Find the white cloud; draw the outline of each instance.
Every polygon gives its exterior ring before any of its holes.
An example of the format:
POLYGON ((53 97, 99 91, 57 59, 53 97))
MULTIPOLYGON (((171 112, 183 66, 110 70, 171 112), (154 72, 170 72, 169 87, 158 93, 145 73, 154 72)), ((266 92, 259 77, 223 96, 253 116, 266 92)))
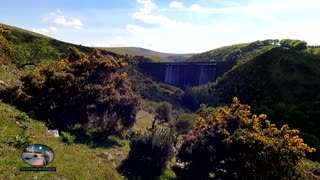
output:
POLYGON ((138 0, 136 1, 144 6, 140 8, 138 12, 135 12, 132 16, 133 19, 136 20, 143 21, 141 22, 152 24, 167 25, 177 23, 173 20, 172 20, 165 16, 159 15, 154 15, 149 13, 151 13, 153 9, 157 8, 156 4, 154 3, 150 0, 138 0))
POLYGON ((53 27, 49 27, 47 28, 33 28, 32 31, 42 34, 49 36, 53 36, 58 34, 59 30, 58 32, 57 28, 53 27))
POLYGON ((184 8, 184 6, 182 2, 174 1, 172 1, 169 5, 169 7, 176 8, 184 8))
POLYGON ((65 16, 61 10, 57 10, 56 12, 50 12, 48 16, 44 18, 44 21, 50 21, 56 24, 65 26, 74 28, 75 29, 81 29, 83 26, 83 24, 81 20, 77 18, 71 17, 69 17, 65 16))
POLYGON ((189 8, 189 10, 193 11, 197 11, 200 12, 206 10, 198 4, 192 4, 189 8))
MULTIPOLYGON (((252 2, 248 4, 238 3, 227 3, 217 0, 203 0, 197 1, 197 4, 181 4, 185 7, 177 10, 168 3, 175 0, 171 0, 162 7, 160 4, 155 4, 153 0, 135 0, 141 6, 134 12, 128 15, 132 17, 131 22, 126 22, 120 26, 107 23, 103 25, 95 26, 87 26, 80 31, 75 32, 73 28, 64 28, 55 24, 71 27, 71 24, 77 24, 72 20, 72 16, 59 10, 49 14, 46 21, 49 22, 46 28, 32 29, 35 31, 45 34, 55 33, 54 29, 48 27, 53 25, 59 29, 58 39, 73 43, 98 47, 108 47, 133 46, 146 48, 162 52, 181 53, 187 53, 202 52, 223 46, 228 45, 272 38, 282 39, 289 38, 306 40, 310 44, 320 44, 320 37, 316 35, 320 32, 320 25, 316 24, 319 15, 320 1, 304 0, 303 2, 295 0, 284 0, 280 2, 273 0, 261 2, 252 2)), ((87 20, 93 19, 97 20, 89 16, 87 20)), ((186 1, 176 0, 176 2, 184 2, 186 1)))
POLYGON ((137 0, 137 2, 143 5, 140 9, 140 12, 147 14, 151 12, 151 10, 157 8, 156 4, 153 2, 151 1, 153 0, 137 0))
POLYGON ((67 18, 64 16, 59 16, 61 17, 56 17, 53 22, 57 24, 64 25, 64 26, 68 26, 72 27, 76 29, 81 29, 83 25, 83 24, 79 19, 73 18, 67 18))
POLYGON ((216 8, 209 8, 201 6, 198 4, 192 4, 188 9, 189 11, 194 12, 201 14, 201 17, 205 17, 207 18, 209 14, 230 14, 228 15, 235 14, 241 14, 253 17, 262 20, 276 24, 280 24, 282 23, 277 17, 273 16, 271 12, 274 8, 270 7, 270 4, 267 5, 267 4, 263 6, 259 5, 244 6, 240 5, 228 7, 216 8))
POLYGON ((146 14, 139 12, 137 12, 133 14, 132 18, 136 20, 139 20, 146 23, 153 24, 165 25, 174 24, 175 22, 176 21, 172 20, 165 16, 159 15, 152 15, 146 14))

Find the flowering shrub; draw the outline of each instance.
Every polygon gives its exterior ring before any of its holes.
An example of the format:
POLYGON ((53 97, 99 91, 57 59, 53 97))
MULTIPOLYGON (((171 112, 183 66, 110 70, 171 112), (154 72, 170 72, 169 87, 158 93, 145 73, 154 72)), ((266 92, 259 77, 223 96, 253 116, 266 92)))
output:
POLYGON ((279 129, 267 119, 267 115, 263 114, 258 116, 251 113, 250 106, 241 104, 236 97, 229 109, 220 108, 215 116, 210 115, 206 117, 198 117, 194 129, 186 138, 179 152, 178 157, 187 164, 183 175, 186 178, 191 178, 206 179, 213 175, 215 178, 230 179, 236 178, 245 179, 269 179, 292 178, 296 176, 296 165, 305 157, 307 152, 315 152, 314 148, 308 147, 298 135, 299 131, 294 129, 290 129, 286 124, 279 129))
POLYGON ((30 100, 34 108, 36 115, 46 119, 51 119, 58 126, 62 128, 78 123, 90 123, 99 130, 111 133, 116 133, 120 132, 124 129, 132 126, 135 120, 138 104, 138 96, 132 90, 126 73, 124 69, 127 65, 126 61, 107 55, 102 55, 99 50, 95 50, 90 57, 74 48, 70 48, 71 52, 67 58, 50 64, 37 66, 34 71, 22 77, 23 85, 23 90, 32 97, 30 100))

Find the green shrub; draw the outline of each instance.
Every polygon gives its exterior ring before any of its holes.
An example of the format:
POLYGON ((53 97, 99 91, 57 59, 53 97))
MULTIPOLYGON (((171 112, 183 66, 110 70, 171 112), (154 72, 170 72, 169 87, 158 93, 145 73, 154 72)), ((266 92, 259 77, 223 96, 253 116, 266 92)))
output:
POLYGON ((195 115, 186 113, 185 113, 178 115, 178 117, 174 120, 171 123, 171 125, 178 134, 185 134, 190 130, 191 130, 194 124, 195 120, 195 115))
POLYGON ((25 130, 30 128, 31 126, 31 124, 29 120, 29 116, 25 113, 22 113, 14 117, 18 120, 18 121, 20 125, 21 128, 25 129, 25 130))
POLYGON ((155 119, 156 119, 163 122, 169 122, 171 120, 172 112, 172 105, 168 102, 163 102, 159 103, 159 104, 156 109, 155 119))
POLYGON ((25 148, 25 147, 33 142, 33 138, 29 136, 21 135, 16 135, 11 142, 15 147, 20 149, 21 148, 25 148))
POLYGON ((65 142, 70 145, 71 144, 73 144, 76 138, 73 134, 72 136, 69 132, 64 132, 62 131, 61 133, 62 137, 62 141, 65 142))
POLYGON ((21 127, 26 130, 26 129, 30 129, 31 127, 31 123, 27 121, 23 121, 20 123, 20 127, 21 127))
POLYGON ((21 121, 26 121, 30 118, 29 117, 26 113, 20 113, 20 114, 15 116, 15 118, 21 121))
POLYGON ((130 179, 155 179, 161 175, 164 171, 166 167, 167 162, 171 157, 173 153, 173 145, 174 137, 169 129, 153 129, 142 133, 140 133, 131 141, 130 146, 130 150, 128 158, 125 160, 123 162, 118 169, 122 173, 130 179))

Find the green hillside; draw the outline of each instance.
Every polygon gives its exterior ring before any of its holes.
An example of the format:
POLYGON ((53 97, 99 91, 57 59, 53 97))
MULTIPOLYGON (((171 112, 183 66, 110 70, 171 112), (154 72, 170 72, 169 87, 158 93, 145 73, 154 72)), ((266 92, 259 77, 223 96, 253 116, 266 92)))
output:
POLYGON ((273 100, 277 101, 281 100, 292 103, 299 103, 302 99, 308 102, 319 100, 320 96, 318 91, 320 87, 320 57, 312 55, 308 53, 301 52, 288 49, 279 48, 275 48, 255 58, 249 62, 229 72, 219 81, 215 87, 216 95, 221 102, 226 102, 235 95, 242 97, 244 103, 250 103, 260 98, 255 95, 259 94, 262 96, 270 96, 273 100))
POLYGON ((194 55, 187 59, 186 61, 211 62, 216 62, 233 61, 237 61, 242 62, 247 61, 269 50, 274 47, 275 47, 271 41, 270 43, 268 39, 264 41, 257 41, 250 43, 237 44, 223 47, 215 49, 202 53, 194 55))
MULTIPOLYGON (((89 53, 92 52, 93 48, 75 44, 70 43, 61 41, 47 36, 30 31, 16 27, 7 25, 3 26, 11 31, 10 35, 9 33, 6 37, 10 43, 14 45, 18 45, 32 43, 34 40, 39 39, 44 39, 48 40, 49 45, 53 48, 60 53, 62 59, 63 58, 68 54, 68 48, 71 47, 75 47, 83 52, 89 53)), ((115 53, 105 51, 104 53, 109 54, 116 55, 115 53)))
POLYGON ((142 48, 134 47, 102 47, 104 48, 99 48, 105 50, 119 54, 124 55, 139 56, 143 56, 154 60, 160 62, 166 62, 183 61, 193 55, 191 54, 174 54, 158 52, 142 48))
MULTIPOLYGON (((320 113, 320 56, 315 55, 302 51, 297 51, 278 47, 270 50, 258 56, 246 63, 233 69, 224 75, 218 82, 204 86, 191 89, 185 96, 186 99, 190 99, 192 92, 197 93, 201 93, 203 97, 199 94, 199 98, 198 103, 206 103, 214 105, 229 104, 234 96, 238 97, 244 103, 251 105, 255 113, 266 113, 271 121, 279 125, 287 123, 291 126, 302 131, 302 135, 307 143, 318 149, 320 148, 320 125, 318 120, 320 113)), ((309 158, 320 160, 320 154, 318 150, 315 155, 309 158)))

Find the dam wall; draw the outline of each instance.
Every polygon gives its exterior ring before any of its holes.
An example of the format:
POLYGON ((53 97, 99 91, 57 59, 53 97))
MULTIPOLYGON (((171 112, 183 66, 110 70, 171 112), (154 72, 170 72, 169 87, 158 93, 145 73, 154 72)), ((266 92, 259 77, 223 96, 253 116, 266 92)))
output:
POLYGON ((235 63, 223 62, 207 63, 187 62, 183 62, 179 63, 175 62, 173 63, 139 63, 139 68, 152 77, 159 81, 175 86, 182 88, 189 86, 197 86, 205 84, 216 81, 217 77, 221 76, 227 71, 231 69, 235 63))

